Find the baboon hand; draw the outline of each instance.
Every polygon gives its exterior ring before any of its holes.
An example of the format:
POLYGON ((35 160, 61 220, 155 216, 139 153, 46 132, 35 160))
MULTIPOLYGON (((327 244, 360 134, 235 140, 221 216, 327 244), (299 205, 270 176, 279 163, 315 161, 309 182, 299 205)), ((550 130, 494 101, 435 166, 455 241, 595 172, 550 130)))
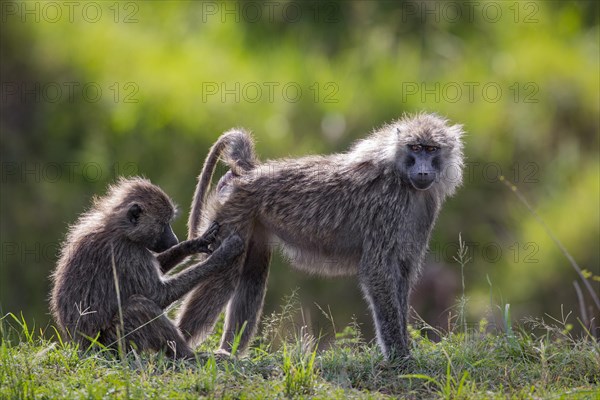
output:
POLYGON ((213 249, 208 247, 214 243, 218 232, 220 228, 220 226, 217 222, 213 222, 203 235, 201 237, 190 240, 192 248, 192 252, 197 253, 206 253, 211 254, 213 251, 213 249))
POLYGON ((220 226, 218 222, 213 222, 206 231, 201 237, 203 239, 211 243, 215 241, 218 231, 219 233, 220 226))
POLYGON ((237 234, 232 234, 226 238, 216 250, 212 256, 214 258, 216 257, 225 261, 228 263, 233 260, 243 252, 244 248, 244 243, 241 237, 237 234))

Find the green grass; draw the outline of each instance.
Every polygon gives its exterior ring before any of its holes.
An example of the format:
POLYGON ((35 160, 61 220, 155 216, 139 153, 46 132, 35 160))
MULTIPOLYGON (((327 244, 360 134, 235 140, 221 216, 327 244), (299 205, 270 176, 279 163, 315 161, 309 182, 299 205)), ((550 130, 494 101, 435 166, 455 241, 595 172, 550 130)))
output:
MULTIPOLYGON (((457 324, 455 332, 440 333, 443 339, 437 343, 427 339, 425 332, 431 328, 412 329, 412 359, 402 364, 390 364, 383 359, 375 343, 365 343, 357 326, 351 325, 342 330, 328 346, 317 346, 318 340, 303 327, 285 332, 282 327, 293 318, 289 315, 291 308, 284 309, 284 313, 265 318, 264 329, 246 356, 224 360, 205 353, 194 362, 172 362, 160 354, 143 354, 131 353, 123 357, 104 351, 80 351, 71 344, 62 342, 53 328, 37 331, 27 325, 24 318, 9 314, 2 319, 0 329, 2 340, 0 348, 0 399, 67 398, 71 399, 134 398, 286 398, 434 398, 457 399, 465 398, 516 399, 600 399, 600 346, 592 337, 572 338, 568 325, 549 326, 539 321, 511 330, 509 336, 500 332, 492 333, 485 320, 465 335, 463 324, 457 324)), ((219 331, 202 345, 202 351, 216 348, 219 331)))

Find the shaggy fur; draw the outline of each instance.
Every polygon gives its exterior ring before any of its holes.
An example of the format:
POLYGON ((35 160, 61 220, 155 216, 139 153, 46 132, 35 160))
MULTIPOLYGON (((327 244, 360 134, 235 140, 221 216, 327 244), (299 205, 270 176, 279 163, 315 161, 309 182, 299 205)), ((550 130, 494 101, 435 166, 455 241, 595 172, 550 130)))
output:
POLYGON ((254 157, 252 139, 248 133, 238 130, 225 133, 212 148, 200 177, 189 223, 191 238, 197 233, 205 194, 220 152, 226 148, 229 155, 226 159, 235 174, 226 176, 209 200, 201 221, 216 221, 222 226, 217 239, 236 232, 244 239, 245 256, 223 274, 215 274, 200 284, 187 298, 179 318, 179 327, 188 340, 199 340, 211 330, 221 310, 227 305, 226 321, 221 346, 222 351, 230 351, 235 333, 246 323, 238 349, 245 350, 254 334, 263 304, 272 244, 278 242, 292 265, 310 273, 333 276, 356 274, 365 297, 371 308, 380 347, 387 357, 404 356, 409 352, 407 331, 408 297, 411 286, 418 275, 432 229, 443 202, 461 184, 463 160, 460 125, 450 126, 446 120, 434 115, 421 114, 413 117, 406 117, 384 126, 356 144, 346 153, 269 161, 259 164, 254 157), (418 190, 412 180, 415 157, 423 157, 424 167, 436 177, 427 190, 418 190), (411 154, 410 146, 436 146, 431 155, 411 154))
POLYGON ((198 264, 173 277, 163 279, 158 268, 169 269, 187 256, 201 252, 209 252, 208 245, 214 240, 218 227, 212 227, 205 236, 178 244, 156 257, 150 250, 162 251, 178 242, 169 224, 176 213, 172 201, 160 188, 141 178, 123 179, 110 187, 106 196, 95 199, 91 209, 82 215, 70 229, 62 248, 60 258, 52 277, 53 285, 50 304, 52 313, 61 331, 85 348, 95 339, 106 346, 115 346, 118 339, 117 330, 124 334, 126 342, 142 350, 164 350, 174 357, 192 357, 193 353, 174 324, 163 313, 164 309, 187 293, 199 282, 211 275, 226 269, 242 251, 242 241, 237 237, 230 238, 203 264, 198 264), (124 325, 120 328, 119 295, 122 302, 121 307, 124 325), (113 271, 113 265, 116 270, 117 283, 113 271))

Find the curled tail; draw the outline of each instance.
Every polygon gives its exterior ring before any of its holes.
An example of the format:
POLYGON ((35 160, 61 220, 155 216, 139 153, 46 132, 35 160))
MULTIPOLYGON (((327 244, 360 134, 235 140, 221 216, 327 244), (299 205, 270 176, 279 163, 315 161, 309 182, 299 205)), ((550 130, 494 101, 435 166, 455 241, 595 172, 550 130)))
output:
POLYGON ((231 169, 234 175, 241 175, 250 171, 256 166, 257 162, 254 149, 254 144, 250 133, 242 129, 233 129, 222 134, 209 151, 201 172, 198 177, 198 181, 194 195, 188 222, 188 239, 192 239, 197 235, 197 231, 201 221, 202 208, 209 190, 213 175, 218 161, 220 157, 231 169))

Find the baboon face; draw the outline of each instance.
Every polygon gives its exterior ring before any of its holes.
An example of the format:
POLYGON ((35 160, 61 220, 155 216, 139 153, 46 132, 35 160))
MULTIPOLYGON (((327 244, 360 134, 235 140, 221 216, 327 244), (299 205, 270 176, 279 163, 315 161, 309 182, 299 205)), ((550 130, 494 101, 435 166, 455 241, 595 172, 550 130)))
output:
POLYGON ((149 246, 149 250, 159 253, 164 251, 179 243, 178 242, 178 238, 174 233, 169 222, 163 226, 162 231, 153 245, 149 246))
POLYGON ((407 174, 410 181, 414 188, 418 190, 428 190, 437 178, 440 171, 440 164, 439 159, 440 147, 433 144, 417 143, 407 144, 407 151, 405 163, 407 170, 407 174))
POLYGON ((462 180, 462 144, 460 138, 462 134, 462 127, 458 125, 448 126, 445 120, 432 115, 423 114, 414 118, 401 120, 396 127, 397 139, 397 147, 396 160, 399 171, 411 184, 417 190, 428 190, 435 184, 442 185, 445 194, 452 194, 462 180))
POLYGON ((144 206, 138 203, 134 203, 129 206, 127 213, 127 221, 130 226, 129 237, 133 241, 144 244, 146 248, 157 253, 162 252, 177 244, 178 240, 171 227, 170 223, 174 213, 173 207, 169 207, 170 213, 152 211, 152 206, 144 206))

